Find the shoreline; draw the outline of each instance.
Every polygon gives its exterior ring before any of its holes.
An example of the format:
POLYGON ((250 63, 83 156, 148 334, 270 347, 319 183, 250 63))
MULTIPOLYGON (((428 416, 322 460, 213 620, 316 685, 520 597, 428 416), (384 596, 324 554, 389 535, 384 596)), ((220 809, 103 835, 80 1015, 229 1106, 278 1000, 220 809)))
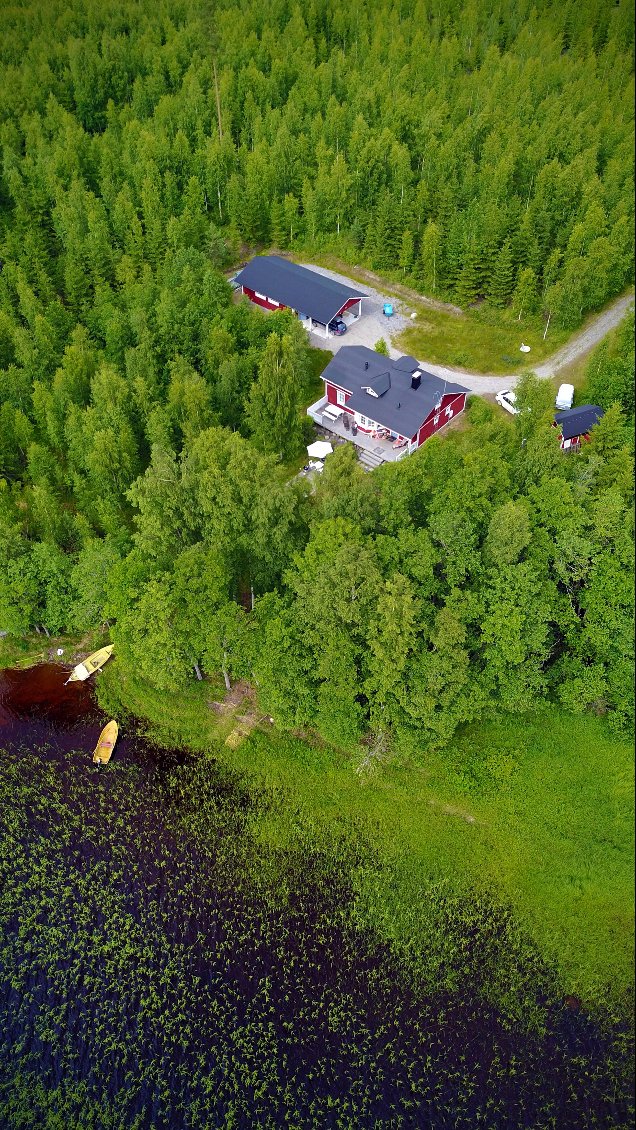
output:
MULTIPOLYGON (((364 917, 379 924, 388 942, 408 951, 420 945, 419 902, 431 881, 462 890, 494 891, 536 943, 545 961, 556 962, 564 996, 578 997, 588 1008, 601 1003, 613 984, 622 1000, 633 993, 632 936, 627 914, 633 891, 623 863, 633 850, 625 824, 631 801, 627 744, 612 737, 602 719, 591 719, 579 757, 568 746, 569 720, 553 707, 525 719, 523 749, 517 740, 519 719, 503 717, 471 726, 442 751, 407 766, 394 762, 361 777, 356 771, 355 755, 300 736, 258 725, 235 746, 226 740, 239 726, 245 702, 219 704, 214 683, 193 683, 169 701, 112 664, 105 667, 98 681, 89 680, 100 710, 111 717, 136 719, 139 734, 159 748, 181 750, 200 762, 212 757, 268 799, 255 835, 271 843, 290 844, 299 831, 291 812, 322 838, 351 827, 371 843, 381 869, 357 877, 359 905, 364 917), (594 827, 611 808, 621 853, 620 868, 610 875, 605 858, 598 853, 594 827), (558 813, 568 812, 566 838, 558 813)), ((54 639, 46 651, 25 656, 20 671, 47 662, 66 670, 72 657, 94 649, 92 643, 54 639), (64 643, 64 657, 55 654, 64 643)))

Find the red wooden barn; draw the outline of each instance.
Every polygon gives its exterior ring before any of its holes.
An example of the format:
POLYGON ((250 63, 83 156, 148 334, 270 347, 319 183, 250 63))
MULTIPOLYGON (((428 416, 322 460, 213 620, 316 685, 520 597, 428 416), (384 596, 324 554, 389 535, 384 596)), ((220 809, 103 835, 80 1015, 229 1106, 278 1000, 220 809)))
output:
POLYGON ((580 447, 582 441, 590 441, 590 429, 597 424, 604 414, 603 409, 594 405, 583 405, 578 407, 562 411, 555 414, 554 425, 560 429, 561 435, 560 445, 563 451, 574 450, 580 447))
POLYGON ((347 314, 354 318, 361 314, 362 301, 367 295, 300 265, 274 255, 256 256, 236 277, 235 281, 251 301, 268 310, 289 309, 301 319, 309 329, 319 333, 328 338, 332 336, 331 323, 347 314))

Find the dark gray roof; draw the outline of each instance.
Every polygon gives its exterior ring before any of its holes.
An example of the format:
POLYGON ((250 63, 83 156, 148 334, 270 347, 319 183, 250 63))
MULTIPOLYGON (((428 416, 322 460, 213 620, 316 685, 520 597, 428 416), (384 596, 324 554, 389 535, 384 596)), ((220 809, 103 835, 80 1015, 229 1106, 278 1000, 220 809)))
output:
POLYGON ((356 290, 278 256, 265 255, 256 257, 235 277, 237 282, 299 312, 326 324, 333 319, 350 299, 368 297, 362 291, 356 290))
POLYGON ((555 413, 555 423, 560 425, 564 439, 570 439, 588 432, 604 415, 603 409, 594 405, 585 405, 555 413))
POLYGON ((391 388, 391 380, 390 373, 386 371, 368 380, 365 387, 369 389, 379 397, 385 394, 391 388))
POLYGON ((409 355, 404 355, 394 361, 393 362, 393 367, 402 371, 410 373, 414 372, 419 366, 418 360, 409 355))
POLYGON ((405 357, 392 361, 365 346, 343 346, 329 363, 322 374, 323 379, 352 393, 346 407, 366 416, 391 431, 407 438, 413 437, 440 400, 447 393, 467 393, 469 390, 460 385, 445 381, 419 368, 421 381, 417 390, 411 387, 411 376, 418 368, 418 362, 405 367, 405 357), (389 371, 390 383, 385 391, 376 398, 362 389, 389 371))

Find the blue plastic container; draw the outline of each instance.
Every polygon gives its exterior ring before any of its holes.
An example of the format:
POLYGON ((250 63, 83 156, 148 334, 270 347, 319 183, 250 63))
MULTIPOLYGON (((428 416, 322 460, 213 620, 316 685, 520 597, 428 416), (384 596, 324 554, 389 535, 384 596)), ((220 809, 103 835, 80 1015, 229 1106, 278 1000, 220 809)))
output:
POLYGON ((393 316, 393 308, 392 304, 387 302, 383 306, 383 314, 388 317, 393 316))

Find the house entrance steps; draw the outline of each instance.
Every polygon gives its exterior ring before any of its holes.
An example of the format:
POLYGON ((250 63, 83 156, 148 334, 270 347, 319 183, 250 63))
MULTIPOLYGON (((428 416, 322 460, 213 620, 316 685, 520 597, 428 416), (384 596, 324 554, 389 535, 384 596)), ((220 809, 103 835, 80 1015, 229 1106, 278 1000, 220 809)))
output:
POLYGON ((381 465, 386 461, 383 455, 375 452, 364 449, 360 449, 359 454, 359 463, 366 469, 371 470, 381 465))

